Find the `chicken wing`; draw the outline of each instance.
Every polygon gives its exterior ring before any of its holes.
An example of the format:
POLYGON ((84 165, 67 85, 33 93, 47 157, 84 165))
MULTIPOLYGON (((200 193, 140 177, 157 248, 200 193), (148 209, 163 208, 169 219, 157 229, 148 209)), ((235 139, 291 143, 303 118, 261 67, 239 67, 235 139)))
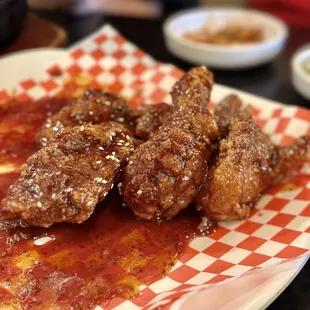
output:
POLYGON ((189 205, 199 189, 205 177, 208 161, 211 151, 211 141, 215 140, 220 134, 218 123, 209 113, 207 107, 213 82, 212 74, 206 68, 192 68, 174 87, 172 91, 172 96, 176 110, 170 117, 168 121, 155 132, 148 141, 141 145, 131 157, 124 171, 123 188, 124 200, 138 217, 152 220, 170 218, 189 205))
POLYGON ((151 133, 155 132, 161 125, 165 123, 172 113, 174 109, 174 107, 165 103, 159 103, 155 104, 144 104, 140 110, 141 116, 137 119, 136 124, 135 132, 136 136, 144 140, 148 139, 151 133))
POLYGON ((99 125, 84 125, 65 129, 57 135, 45 146, 29 158, 18 181, 9 188, 8 195, 3 202, 4 207, 1 213, 1 219, 20 220, 27 224, 46 227, 58 222, 65 222, 82 223, 91 215, 98 202, 104 199, 117 180, 120 172, 129 157, 137 145, 137 141, 131 136, 129 131, 123 125, 112 122, 106 122, 99 125))
POLYGON ((244 110, 238 113, 231 118, 228 124, 228 134, 224 139, 220 141, 218 154, 212 160, 210 166, 208 175, 195 201, 198 210, 208 218, 218 221, 224 220, 245 219, 249 214, 251 209, 259 199, 261 194, 275 179, 284 174, 301 162, 310 162, 310 137, 303 137, 297 140, 291 145, 287 147, 276 147, 254 122, 248 111, 244 110))
POLYGON ((97 89, 90 89, 85 92, 83 96, 78 99, 70 105, 63 108, 58 112, 47 119, 37 136, 37 140, 40 145, 43 146, 54 136, 64 128, 87 124, 99 124, 108 121, 114 121, 126 125, 131 132, 134 132, 136 118, 139 116, 138 111, 134 109, 125 101, 121 98, 113 94, 97 89))
POLYGON ((242 103, 239 97, 233 94, 231 94, 222 99, 219 103, 215 106, 214 115, 218 120, 220 125, 223 132, 226 132, 227 130, 228 125, 231 118, 238 113, 239 113, 242 107, 242 103))

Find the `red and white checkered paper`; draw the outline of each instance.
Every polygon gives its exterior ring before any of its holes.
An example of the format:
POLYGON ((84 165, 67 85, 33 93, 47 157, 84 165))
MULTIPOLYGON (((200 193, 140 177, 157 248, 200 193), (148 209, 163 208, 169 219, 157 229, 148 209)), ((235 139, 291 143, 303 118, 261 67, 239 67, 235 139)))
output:
MULTIPOLYGON (((263 195, 250 218, 243 221, 222 222, 212 236, 195 238, 183 256, 166 277, 150 285, 142 287, 142 294, 133 300, 113 299, 108 308, 127 309, 153 309, 161 303, 165 308, 169 308, 172 301, 191 291, 200 290, 207 284, 219 282, 232 277, 237 277, 251 270, 276 264, 284 260, 298 257, 309 253, 310 243, 310 166, 307 164, 294 174, 288 184, 280 184, 271 188, 263 195)), ((68 89, 73 93, 80 87, 75 83, 86 72, 89 78, 84 77, 80 83, 87 86, 100 85, 129 99, 137 106, 143 102, 170 102, 169 91, 176 80, 183 75, 181 71, 172 65, 159 63, 122 37, 119 33, 110 26, 105 26, 97 32, 68 50, 69 56, 51 62, 40 76, 32 77, 19 83, 15 89, 17 97, 21 100, 34 99, 56 93, 66 80, 68 89), (61 70, 64 73, 57 77, 49 73, 61 70)), ((255 120, 272 139, 276 144, 287 144, 299 136, 310 133, 310 110, 278 104, 270 101, 219 85, 215 85, 212 95, 212 101, 216 102, 229 93, 237 93, 246 104, 251 104, 255 120)), ((0 90, 0 101, 10 96, 8 90, 0 90)))

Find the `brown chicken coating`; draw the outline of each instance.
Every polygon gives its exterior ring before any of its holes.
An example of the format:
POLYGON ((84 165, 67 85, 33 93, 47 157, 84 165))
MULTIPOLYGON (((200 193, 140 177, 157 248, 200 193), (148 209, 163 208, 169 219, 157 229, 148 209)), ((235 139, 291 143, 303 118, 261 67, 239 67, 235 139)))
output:
POLYGON ((176 109, 178 114, 182 113, 189 114, 198 114, 209 113, 208 108, 208 104, 210 99, 210 95, 213 85, 213 74, 204 67, 194 67, 183 76, 180 81, 176 83, 172 89, 171 93, 173 104, 176 109))
POLYGON ((296 139, 291 145, 282 147, 277 147, 276 162, 272 169, 272 183, 276 183, 280 181, 287 176, 288 172, 295 168, 302 163, 310 163, 310 136, 303 136, 296 139))
POLYGON ((42 146, 46 144, 53 136, 64 128, 87 124, 99 124, 108 121, 114 121, 126 125, 131 132, 134 132, 136 118, 139 116, 138 111, 134 109, 123 99, 113 94, 97 89, 90 89, 85 92, 84 95, 79 98, 72 104, 63 108, 58 112, 47 119, 37 136, 38 143, 42 146))
POLYGON ((161 125, 165 123, 172 113, 174 109, 174 106, 164 103, 160 103, 156 104, 144 104, 140 110, 141 116, 137 119, 136 124, 135 132, 136 136, 144 140, 148 139, 151 133, 155 132, 161 125))
POLYGON ((231 119, 228 126, 228 135, 220 142, 218 154, 213 159, 210 165, 208 175, 195 201, 198 210, 208 218, 218 221, 223 220, 233 220, 246 218, 249 214, 251 209, 256 203, 260 197, 261 193, 267 188, 280 173, 282 174, 302 161, 309 161, 310 156, 309 149, 309 137, 300 138, 290 146, 283 148, 276 147, 254 122, 248 111, 241 111, 231 119))
POLYGON ((144 219, 155 220, 173 217, 181 210, 188 206, 198 191, 205 177, 208 161, 211 151, 211 142, 218 137, 220 133, 217 121, 211 116, 206 107, 208 103, 213 80, 211 73, 204 68, 193 68, 177 83, 172 92, 174 103, 179 110, 172 114, 168 122, 160 127, 151 137, 148 141, 141 145, 131 157, 125 169, 123 183, 123 190, 124 200, 137 216, 144 219), (188 102, 186 111, 185 101, 188 102))
POLYGON ((215 107, 214 111, 214 115, 218 120, 220 125, 223 132, 226 132, 230 119, 235 115, 240 112, 242 104, 242 103, 239 97, 233 94, 232 94, 223 98, 215 107))
POLYGON ((55 223, 63 222, 82 223, 92 214, 98 202, 104 199, 117 180, 120 172, 129 157, 137 145, 137 142, 123 125, 113 122, 106 122, 99 125, 84 125, 65 129, 57 135, 45 146, 29 158, 18 181, 10 187, 7 198, 3 202, 4 209, 2 211, 1 219, 19 219, 24 223, 37 226, 48 227, 55 223))

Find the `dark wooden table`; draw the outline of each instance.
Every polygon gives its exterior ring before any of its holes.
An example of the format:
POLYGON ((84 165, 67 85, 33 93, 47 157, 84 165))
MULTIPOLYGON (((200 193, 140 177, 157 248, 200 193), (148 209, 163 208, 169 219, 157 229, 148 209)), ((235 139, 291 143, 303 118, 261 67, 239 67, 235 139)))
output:
MULTIPOLYGON (((296 93, 291 82, 290 61, 293 54, 300 46, 310 42, 310 29, 304 29, 290 29, 290 36, 285 49, 281 55, 273 62, 253 69, 232 72, 218 71, 214 71, 216 82, 271 99, 282 102, 286 104, 310 107, 310 102, 304 99, 296 93)), ((155 20, 138 19, 97 15, 91 15, 78 17, 59 13, 36 12, 41 16, 60 25, 68 32, 69 40, 69 45, 92 33, 101 26, 106 23, 110 23, 128 39, 159 61, 172 63, 186 71, 191 65, 178 59, 169 53, 165 46, 162 31, 162 24, 165 19, 155 20)), ((308 262, 301 272, 283 293, 268 308, 268 310, 310 310, 310 263, 308 262)))

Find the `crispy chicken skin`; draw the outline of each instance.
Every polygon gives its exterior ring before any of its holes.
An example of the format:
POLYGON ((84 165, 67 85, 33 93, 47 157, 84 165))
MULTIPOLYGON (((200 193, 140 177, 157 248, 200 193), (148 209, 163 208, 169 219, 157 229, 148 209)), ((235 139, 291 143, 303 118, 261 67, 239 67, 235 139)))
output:
POLYGON ((277 147, 276 163, 272 169, 272 183, 276 183, 280 181, 287 176, 288 172, 295 168, 302 163, 310 163, 310 136, 302 136, 294 141, 293 143, 288 146, 282 147, 277 147))
POLYGON ((98 202, 104 199, 117 180, 122 169, 133 151, 137 145, 137 141, 131 136, 129 131, 123 125, 113 122, 106 122, 99 125, 84 125, 65 129, 54 137, 49 143, 29 158, 18 181, 10 187, 7 198, 2 202, 1 219, 20 220, 24 223, 37 226, 48 227, 54 223, 63 222, 82 223, 91 215, 98 202))
POLYGON ((235 95, 231 94, 222 99, 219 103, 215 106, 214 115, 218 120, 221 128, 223 132, 226 132, 230 119, 240 111, 242 106, 242 103, 239 97, 235 95))
POLYGON ((165 123, 172 113, 174 109, 174 106, 164 103, 160 103, 156 104, 143 104, 140 110, 141 116, 137 119, 136 124, 135 132, 136 136, 144 140, 148 139, 151 133, 155 132, 161 125, 165 123))
POLYGON ((168 122, 163 125, 153 134, 149 140, 141 145, 130 158, 124 172, 123 187, 124 200, 137 216, 144 219, 153 220, 165 219, 173 217, 181 210, 188 206, 198 191, 205 177, 207 169, 207 164, 211 151, 211 142, 219 136, 220 132, 217 121, 211 116, 207 109, 213 78, 210 72, 201 67, 192 69, 173 87, 172 96, 176 110, 170 117, 168 122))
POLYGON ((254 122, 248 111, 244 110, 241 111, 232 117, 228 124, 228 134, 224 139, 220 141, 218 154, 212 159, 207 177, 200 191, 195 200, 196 207, 206 217, 217 221, 243 219, 249 215, 251 209, 256 203, 260 197, 261 193, 277 178, 286 174, 288 170, 294 168, 298 163, 310 161, 310 141, 309 137, 303 137, 297 140, 291 145, 287 147, 276 147, 254 122))
POLYGON ((126 125, 128 129, 134 132, 135 124, 135 120, 139 115, 138 111, 134 109, 123 99, 113 94, 97 89, 90 89, 85 92, 84 95, 79 98, 70 105, 63 108, 58 112, 47 119, 37 136, 37 140, 40 146, 44 146, 53 136, 64 128, 87 124, 99 124, 108 121, 114 121, 126 125))

